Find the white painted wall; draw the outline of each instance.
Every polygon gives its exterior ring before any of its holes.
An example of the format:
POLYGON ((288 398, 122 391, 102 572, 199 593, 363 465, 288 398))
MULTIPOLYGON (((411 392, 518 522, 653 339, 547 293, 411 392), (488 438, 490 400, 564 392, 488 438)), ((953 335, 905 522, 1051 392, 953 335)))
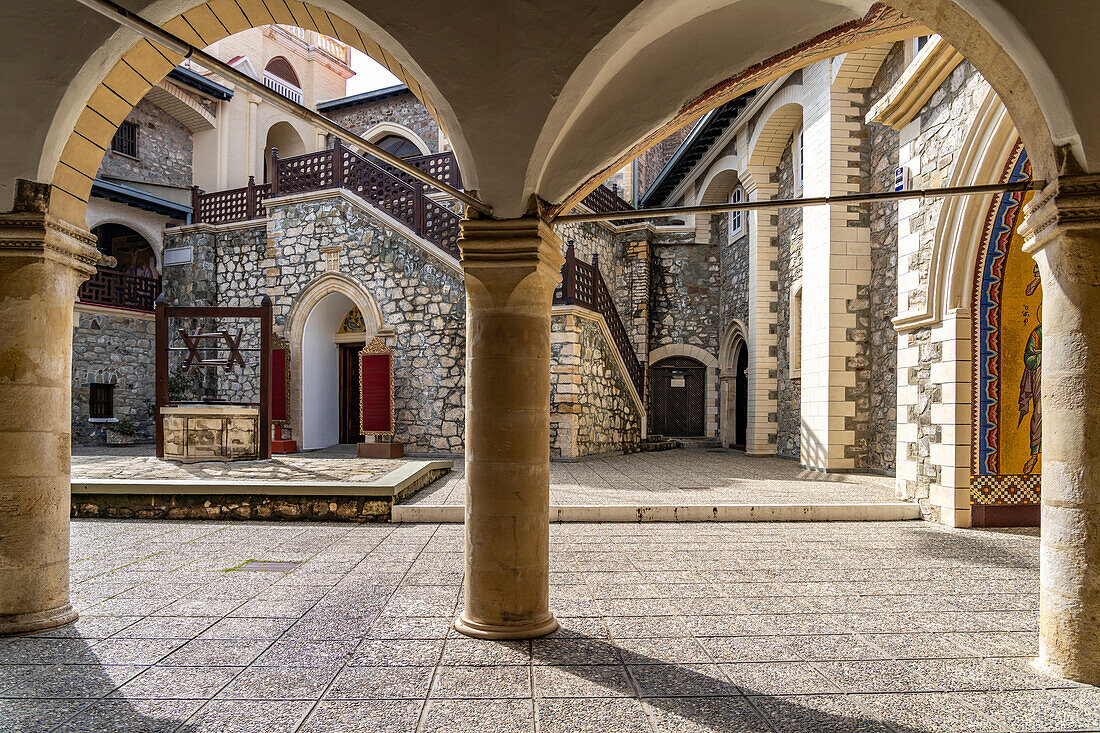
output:
POLYGON ((339 442, 339 357, 338 348, 333 339, 344 317, 355 303, 341 293, 331 293, 318 302, 307 316, 302 339, 302 397, 303 413, 301 441, 302 449, 313 449, 331 446, 339 442))

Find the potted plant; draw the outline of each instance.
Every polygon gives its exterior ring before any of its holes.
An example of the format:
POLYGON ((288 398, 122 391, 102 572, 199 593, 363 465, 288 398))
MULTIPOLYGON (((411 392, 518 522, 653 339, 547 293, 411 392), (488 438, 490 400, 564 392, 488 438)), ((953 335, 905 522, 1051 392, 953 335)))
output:
POLYGON ((126 418, 122 418, 115 422, 105 424, 107 445, 126 446, 133 445, 137 427, 126 418))

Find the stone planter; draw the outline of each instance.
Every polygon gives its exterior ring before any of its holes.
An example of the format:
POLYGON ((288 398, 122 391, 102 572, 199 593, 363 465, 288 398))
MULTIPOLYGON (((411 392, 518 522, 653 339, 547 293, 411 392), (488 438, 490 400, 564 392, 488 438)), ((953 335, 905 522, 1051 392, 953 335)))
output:
POLYGON ((129 446, 134 444, 134 435, 126 434, 114 431, 110 427, 106 427, 106 439, 107 445, 118 446, 129 446))

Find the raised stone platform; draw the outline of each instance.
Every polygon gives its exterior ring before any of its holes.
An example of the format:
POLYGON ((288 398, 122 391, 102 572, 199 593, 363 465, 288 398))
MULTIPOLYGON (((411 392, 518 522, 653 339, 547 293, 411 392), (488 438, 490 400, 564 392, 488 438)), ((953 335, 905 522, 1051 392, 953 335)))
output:
MULTIPOLYGON (((371 480, 359 481, 333 476, 327 477, 319 471, 307 475, 321 478, 303 480, 303 473, 287 474, 274 458, 267 478, 239 478, 220 464, 222 479, 194 478, 157 478, 146 476, 115 478, 88 476, 74 460, 74 475, 71 481, 72 517, 142 518, 147 519, 254 519, 269 520, 386 521, 394 504, 446 474, 454 463, 449 460, 415 461, 386 461, 393 469, 382 474, 376 465, 361 475, 371 480)), ((343 459, 349 463, 359 463, 353 459, 343 459)))

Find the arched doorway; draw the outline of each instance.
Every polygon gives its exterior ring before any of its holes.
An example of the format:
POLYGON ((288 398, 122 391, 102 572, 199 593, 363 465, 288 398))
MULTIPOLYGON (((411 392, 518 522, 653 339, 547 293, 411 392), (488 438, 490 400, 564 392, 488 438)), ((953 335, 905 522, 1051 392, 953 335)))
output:
POLYGON ((303 449, 325 448, 341 442, 348 438, 341 416, 346 416, 345 395, 350 389, 350 384, 357 384, 357 373, 350 374, 344 361, 348 359, 348 350, 336 338, 349 312, 355 308, 355 303, 343 293, 333 292, 324 296, 307 314, 301 342, 301 359, 302 418, 300 442, 303 449))
POLYGON ((736 347, 735 358, 735 395, 734 436, 733 447, 739 450, 745 450, 747 442, 748 408, 748 351, 744 341, 739 341, 736 347))
POLYGON ((160 275, 155 251, 143 236, 129 227, 115 223, 105 223, 92 230, 96 237, 98 250, 104 255, 114 259, 114 265, 107 259, 97 266, 95 274, 81 285, 78 297, 80 302, 133 310, 152 311, 154 302, 160 291, 160 275))
POLYGON ((272 150, 277 149, 280 157, 285 158, 300 155, 306 152, 305 144, 300 134, 289 122, 281 121, 271 126, 267 133, 264 152, 264 181, 269 183, 271 178, 270 163, 272 150))
POLYGON ((681 437, 702 437, 705 433, 705 410, 706 368, 704 364, 690 357, 678 356, 662 360, 650 368, 651 390, 651 432, 658 435, 681 437))

